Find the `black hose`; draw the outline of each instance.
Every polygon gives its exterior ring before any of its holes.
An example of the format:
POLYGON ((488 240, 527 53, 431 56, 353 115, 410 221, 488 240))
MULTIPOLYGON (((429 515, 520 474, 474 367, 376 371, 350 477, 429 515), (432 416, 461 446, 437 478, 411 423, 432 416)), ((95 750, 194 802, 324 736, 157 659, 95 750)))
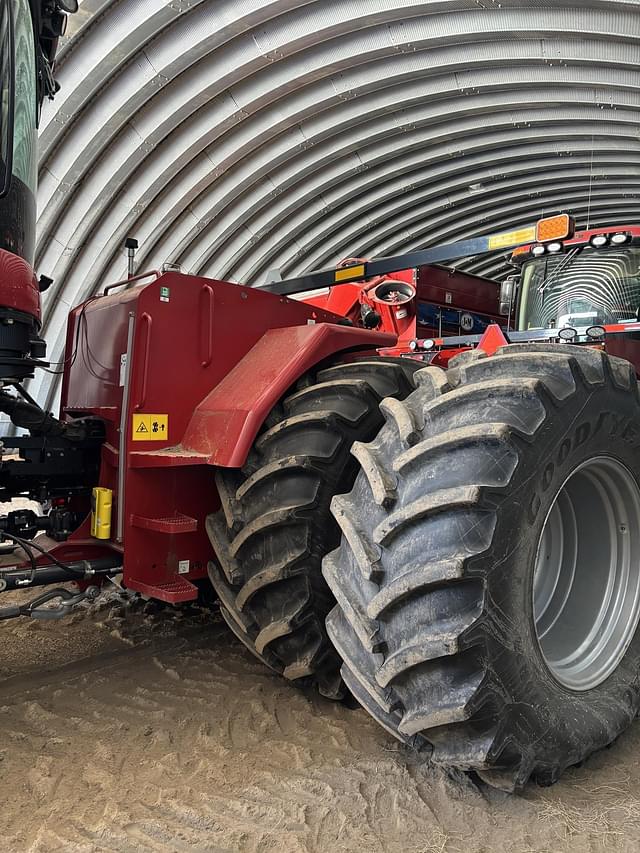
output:
POLYGON ((0 390, 0 411, 8 415, 14 425, 24 428, 33 434, 60 436, 65 433, 65 425, 50 414, 41 409, 38 405, 0 390))
MULTIPOLYGON (((55 564, 38 566, 34 576, 29 567, 0 569, 0 599, 3 592, 63 583, 70 580, 69 575, 55 564)), ((122 570, 122 562, 121 555, 114 555, 101 557, 86 561, 74 561, 71 567, 76 567, 83 576, 84 580, 96 579, 117 574, 122 570)))
POLYGON ((31 567, 31 583, 34 580, 37 572, 36 558, 33 552, 29 546, 26 542, 22 546, 29 558, 31 567))
POLYGON ((77 570, 59 560, 47 550, 33 541, 24 539, 14 534, 2 531, 1 535, 14 541, 18 544, 30 555, 32 562, 32 569, 36 569, 35 559, 29 549, 33 548, 40 553, 45 556, 74 579, 85 577, 85 571, 77 570))
POLYGON ((24 388, 21 384, 16 382, 14 386, 20 395, 28 402, 34 406, 38 407, 38 405, 34 399, 24 388))
POLYGON ((43 436, 62 437, 70 441, 81 441, 85 439, 87 434, 87 429, 84 423, 86 419, 82 418, 71 421, 60 421, 50 413, 43 410, 19 384, 14 385, 20 396, 15 396, 4 391, 0 391, 0 411, 8 415, 14 425, 26 429, 34 436, 43 436))

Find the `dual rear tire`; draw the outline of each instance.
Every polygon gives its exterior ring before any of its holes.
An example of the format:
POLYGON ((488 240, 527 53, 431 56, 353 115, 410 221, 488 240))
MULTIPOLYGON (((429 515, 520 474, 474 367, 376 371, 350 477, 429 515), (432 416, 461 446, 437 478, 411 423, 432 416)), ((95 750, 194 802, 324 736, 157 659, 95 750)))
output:
POLYGON ((589 348, 564 345, 511 345, 488 359, 478 350, 457 357, 446 372, 407 360, 375 359, 334 366, 306 376, 272 413, 243 469, 216 474, 222 509, 206 520, 217 558, 208 569, 226 621, 243 643, 263 662, 298 685, 314 684, 327 697, 342 698, 345 685, 367 711, 398 739, 426 752, 434 763, 475 772, 489 783, 509 791, 520 789, 531 776, 544 785, 554 782, 565 769, 612 742, 632 721, 640 706, 640 404, 635 374, 628 363, 589 348))
POLYGON ((485 781, 509 791, 521 788, 531 776, 544 785, 554 782, 563 770, 613 741, 633 720, 640 704, 640 404, 635 374, 628 363, 579 346, 509 346, 488 359, 478 350, 458 358, 447 372, 431 367, 417 373, 418 387, 405 401, 394 405, 394 414, 372 442, 352 448, 361 468, 351 494, 335 497, 331 508, 343 534, 340 546, 325 559, 323 573, 338 603, 328 618, 329 635, 343 660, 342 678, 363 706, 396 737, 429 753, 434 763, 477 772, 485 781))

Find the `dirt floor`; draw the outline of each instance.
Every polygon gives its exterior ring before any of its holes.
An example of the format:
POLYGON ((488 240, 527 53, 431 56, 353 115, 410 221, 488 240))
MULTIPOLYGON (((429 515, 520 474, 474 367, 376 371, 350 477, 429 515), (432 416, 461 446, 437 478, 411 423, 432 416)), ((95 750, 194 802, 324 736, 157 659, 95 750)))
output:
POLYGON ((179 613, 123 603, 116 598, 54 623, 25 619, 0 622, 0 783, 4 794, 0 817, 0 851, 23 851, 244 851, 288 853, 345 851, 403 853, 542 853, 640 850, 640 726, 551 789, 530 788, 519 798, 478 788, 466 778, 451 778, 419 761, 363 714, 289 687, 247 654, 214 613, 179 613))

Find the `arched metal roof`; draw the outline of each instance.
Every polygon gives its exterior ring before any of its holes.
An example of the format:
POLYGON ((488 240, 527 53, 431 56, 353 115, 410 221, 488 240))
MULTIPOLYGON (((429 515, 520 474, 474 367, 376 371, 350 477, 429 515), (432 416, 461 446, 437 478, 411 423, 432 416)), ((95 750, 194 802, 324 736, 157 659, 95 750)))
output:
MULTIPOLYGON (((45 331, 52 359, 61 357, 68 308, 126 273, 123 239, 134 235, 140 242, 139 269, 177 262, 188 272, 256 284, 274 267, 287 276, 329 264, 346 255, 371 256, 394 253, 527 224, 543 214, 569 209, 583 226, 640 221, 640 0, 582 0, 573 4, 550 0, 375 0, 83 0, 58 58, 57 76, 62 89, 42 119, 37 268, 56 280, 45 296, 45 331)), ((480 273, 501 275, 503 258, 475 258, 468 267, 480 273)), ((35 379, 35 389, 52 398, 56 388, 50 376, 35 379)))

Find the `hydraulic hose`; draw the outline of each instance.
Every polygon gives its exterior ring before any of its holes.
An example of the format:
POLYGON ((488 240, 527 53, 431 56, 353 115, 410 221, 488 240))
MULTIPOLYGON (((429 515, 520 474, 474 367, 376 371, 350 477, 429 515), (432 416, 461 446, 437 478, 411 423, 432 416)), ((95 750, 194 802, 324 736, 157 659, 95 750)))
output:
POLYGON ((85 561, 76 561, 66 564, 64 570, 59 564, 37 566, 35 570, 31 567, 11 567, 6 569, 0 569, 0 593, 12 590, 68 582, 72 580, 88 580, 101 576, 115 575, 121 569, 122 561, 121 556, 116 555, 85 561), (69 570, 73 571, 72 577, 69 570))
POLYGON ((86 428, 80 424, 62 422, 33 402, 10 394, 5 391, 0 391, 0 411, 8 415, 14 425, 26 429, 33 435, 60 437, 64 437, 71 440, 82 440, 86 435, 86 428))

